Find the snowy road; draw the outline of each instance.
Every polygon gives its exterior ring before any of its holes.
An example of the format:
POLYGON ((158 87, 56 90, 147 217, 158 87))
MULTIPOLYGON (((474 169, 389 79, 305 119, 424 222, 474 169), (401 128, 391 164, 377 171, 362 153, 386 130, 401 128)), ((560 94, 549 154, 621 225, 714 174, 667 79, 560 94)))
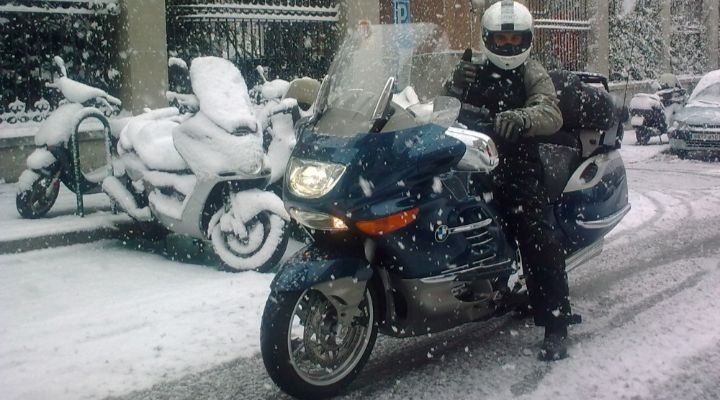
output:
MULTIPOLYGON (((717 399, 720 393, 720 163, 681 160, 660 152, 665 146, 637 147, 628 142, 623 151, 629 177, 633 210, 609 239, 604 254, 571 274, 570 281, 574 310, 583 315, 585 322, 572 328, 571 358, 547 365, 534 360, 542 331, 510 317, 470 325, 427 337, 400 340, 381 337, 367 366, 346 397, 396 399, 477 398, 717 399)), ((115 241, 0 257, 0 397, 11 399, 75 399, 117 396, 127 399, 237 399, 284 398, 266 375, 258 352, 259 318, 271 277, 254 274, 226 274, 204 266, 174 262, 162 256, 134 250, 115 241)))

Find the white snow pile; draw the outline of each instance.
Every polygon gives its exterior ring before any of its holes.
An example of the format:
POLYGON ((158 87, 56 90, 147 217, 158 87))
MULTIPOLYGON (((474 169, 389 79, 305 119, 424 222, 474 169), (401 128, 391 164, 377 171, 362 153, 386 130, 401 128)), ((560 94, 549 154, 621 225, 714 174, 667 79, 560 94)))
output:
POLYGON ((111 104, 121 106, 122 102, 118 99, 110 95, 106 91, 78 82, 67 77, 67 71, 63 60, 57 55, 54 59, 55 64, 60 68, 62 76, 55 78, 52 83, 46 83, 47 87, 59 89, 65 98, 69 101, 75 103, 83 103, 95 99, 104 103, 109 109, 111 104))
POLYGON ((135 152, 148 169, 168 171, 174 171, 188 169, 187 165, 175 148, 173 138, 173 131, 179 124, 179 111, 175 108, 165 108, 140 115, 129 122, 126 127, 121 133, 118 148, 120 154, 135 152))
POLYGON ((18 192, 26 191, 31 189, 36 180, 40 178, 39 174, 31 170, 27 169, 22 172, 16 184, 18 192))
POLYGON ((35 150, 28 158, 26 163, 29 169, 37 170, 48 167, 56 161, 56 159, 45 147, 40 147, 35 150))
POLYGON ((67 103, 58 107, 40 126, 35 136, 35 143, 37 146, 48 145, 57 145, 63 143, 67 143, 74 131, 77 121, 76 116, 83 108, 82 104, 72 103, 67 103))
POLYGON ((201 57, 193 60, 190 69, 191 82, 193 91, 200 103, 200 110, 212 121, 228 132, 234 132, 239 129, 244 129, 257 132, 257 121, 253 112, 253 108, 245 81, 239 70, 229 61, 216 57, 201 57))
POLYGON ((187 64, 183 59, 176 57, 169 57, 168 62, 168 66, 170 67, 174 67, 172 66, 178 67, 184 70, 188 70, 189 69, 187 64))
POLYGON ((239 270, 249 270, 253 269, 269 260, 280 245, 283 239, 286 222, 290 220, 290 216, 285 209, 283 201, 274 193, 256 189, 252 189, 232 195, 232 207, 229 212, 222 210, 215 214, 209 223, 208 234, 211 238, 215 250, 228 265, 239 270), (247 224, 262 212, 269 212, 270 230, 265 238, 265 229, 262 223, 247 224), (222 233, 231 234, 229 238, 230 243, 222 237, 222 233), (245 255, 240 257, 236 254, 245 255), (238 241, 236 237, 243 241, 238 241))
POLYGON ((148 207, 139 208, 133 196, 115 176, 107 176, 102 183, 102 190, 106 193, 115 201, 120 205, 120 207, 136 220, 144 221, 148 221, 152 219, 150 211, 148 207))
POLYGON ((702 92, 710 87, 714 85, 720 85, 720 70, 716 70, 709 73, 702 78, 693 91, 691 96, 688 101, 688 103, 692 103, 698 96, 702 92))
POLYGON ((280 79, 276 79, 262 85, 261 92, 262 96, 266 99, 280 99, 284 97, 290 87, 290 82, 280 79))
POLYGON ((266 165, 262 139, 259 135, 249 134, 242 136, 235 136, 214 123, 205 113, 201 111, 174 129, 173 136, 175 147, 187 163, 192 171, 201 179, 214 177, 226 173, 243 173, 257 175, 266 165))
POLYGON ((631 100, 629 107, 632 110, 650 110, 654 108, 662 108, 662 105, 660 97, 654 94, 638 93, 631 100))
POLYGON ((182 218, 183 213, 197 182, 197 177, 191 174, 187 175, 181 175, 157 171, 148 171, 143 174, 143 180, 153 186, 154 190, 150 193, 148 198, 153 207, 160 212, 178 220, 182 218), (175 192, 182 194, 182 196, 165 194, 161 188, 170 188, 175 192))
POLYGON ((295 133, 293 120, 291 112, 293 108, 297 107, 297 100, 289 98, 278 101, 272 101, 267 103, 257 114, 259 118, 263 123, 263 130, 267 129, 272 137, 272 141, 267 152, 267 158, 271 171, 271 183, 274 183, 283 177, 291 154, 297 142, 295 133))
POLYGON ((250 357, 258 353, 260 320, 273 275, 251 272, 236 274, 222 273, 206 267, 174 262, 159 256, 120 247, 114 242, 103 242, 11 255, 0 255, 0 281, 8 283, 7 290, 0 291, 0 353, 4 354, 0 367, 1 395, 2 399, 24 399, 83 400, 118 396, 149 387, 162 381, 176 379, 240 357, 250 357))

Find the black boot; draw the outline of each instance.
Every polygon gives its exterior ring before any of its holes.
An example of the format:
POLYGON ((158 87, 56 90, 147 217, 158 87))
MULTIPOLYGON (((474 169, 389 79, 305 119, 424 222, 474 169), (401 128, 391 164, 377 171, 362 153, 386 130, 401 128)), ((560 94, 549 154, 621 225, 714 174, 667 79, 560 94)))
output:
POLYGON ((547 324, 545 328, 545 337, 538 356, 539 360, 548 362, 560 360, 568 357, 567 346, 567 323, 564 321, 554 321, 547 324))

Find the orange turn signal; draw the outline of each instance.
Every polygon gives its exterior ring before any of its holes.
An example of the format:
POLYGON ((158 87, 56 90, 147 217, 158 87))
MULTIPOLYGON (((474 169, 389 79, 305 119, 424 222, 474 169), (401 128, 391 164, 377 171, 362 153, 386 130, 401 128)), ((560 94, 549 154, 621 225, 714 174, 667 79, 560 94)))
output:
POLYGON ((357 228, 364 233, 370 235, 382 235, 394 232, 409 225, 415 221, 419 212, 419 208, 414 208, 409 210, 378 219, 369 221, 360 221, 356 223, 357 228))

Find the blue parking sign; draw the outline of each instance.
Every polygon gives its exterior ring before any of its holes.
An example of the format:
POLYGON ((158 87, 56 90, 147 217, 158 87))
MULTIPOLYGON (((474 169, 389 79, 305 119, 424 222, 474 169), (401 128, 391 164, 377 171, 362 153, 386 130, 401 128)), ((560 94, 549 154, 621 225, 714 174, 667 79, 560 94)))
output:
POLYGON ((410 0, 393 0, 394 18, 394 23, 398 24, 409 23, 411 22, 410 0))

